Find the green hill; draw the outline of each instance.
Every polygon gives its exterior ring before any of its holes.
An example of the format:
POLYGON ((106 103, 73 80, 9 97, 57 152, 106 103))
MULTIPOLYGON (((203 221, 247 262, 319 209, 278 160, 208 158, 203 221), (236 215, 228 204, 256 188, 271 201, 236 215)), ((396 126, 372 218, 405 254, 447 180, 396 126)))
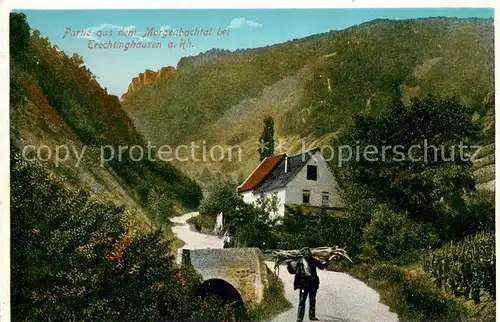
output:
POLYGON ((408 104, 411 98, 429 94, 458 97, 461 103, 466 104, 481 122, 486 122, 493 109, 493 20, 482 19, 430 18, 410 20, 376 20, 339 31, 332 31, 267 47, 234 51, 214 50, 195 56, 181 59, 174 73, 167 78, 142 88, 129 97, 122 105, 141 133, 156 144, 180 144, 193 140, 200 143, 242 146, 243 157, 241 162, 215 162, 203 164, 192 162, 179 162, 177 166, 204 182, 223 179, 236 181, 247 175, 258 162, 258 153, 255 147, 261 132, 263 118, 268 114, 275 118, 277 136, 285 142, 284 150, 294 152, 300 148, 300 139, 305 138, 306 143, 326 143, 348 125, 354 113, 380 113, 392 100, 399 99, 408 104))
POLYGON ((118 97, 108 94, 106 90, 100 87, 94 75, 85 66, 82 58, 75 54, 71 57, 53 45, 36 30, 31 30, 23 14, 11 15, 10 69, 11 93, 11 151, 27 151, 29 158, 44 159, 43 165, 50 171, 63 178, 68 187, 85 189, 97 196, 124 206, 146 226, 160 226, 168 223, 168 217, 187 208, 196 208, 201 198, 201 191, 197 184, 168 163, 159 161, 151 161, 146 158, 136 161, 127 153, 120 159, 116 157, 104 163, 101 156, 104 146, 117 151, 119 146, 146 146, 143 138, 137 131, 131 120, 122 109, 118 97), (66 160, 56 163, 55 149, 63 151, 63 145, 71 151, 66 160), (75 151, 82 156, 80 163, 75 151), (37 157, 35 148, 40 152, 37 157))

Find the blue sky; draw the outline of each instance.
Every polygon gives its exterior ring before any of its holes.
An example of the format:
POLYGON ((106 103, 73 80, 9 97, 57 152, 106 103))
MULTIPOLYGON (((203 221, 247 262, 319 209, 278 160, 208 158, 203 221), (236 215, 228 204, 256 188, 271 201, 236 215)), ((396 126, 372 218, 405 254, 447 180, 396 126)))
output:
POLYGON ((259 9, 237 10, 88 10, 23 10, 32 29, 37 29, 54 44, 70 55, 75 52, 83 56, 86 65, 98 78, 99 83, 111 93, 119 96, 125 92, 131 79, 146 69, 156 70, 164 66, 176 66, 181 57, 193 55, 214 48, 219 48, 232 50, 265 46, 332 30, 338 30, 378 18, 401 19, 443 16, 452 17, 472 17, 489 18, 493 17, 493 9, 481 8, 460 8, 440 9, 436 8, 402 9, 289 9, 263 10, 259 9), (185 37, 151 37, 142 40, 141 33, 148 27, 166 30, 200 28, 213 28, 212 36, 189 37, 193 47, 183 49, 179 47, 180 39, 185 37), (102 43, 118 41, 155 42, 159 41, 163 44, 161 49, 133 48, 126 51, 122 49, 89 49, 89 39, 94 39, 102 43), (64 36, 66 28, 76 31, 83 29, 91 30, 94 34, 89 37, 64 36), (136 37, 117 37, 117 32, 124 27, 128 30, 136 29, 136 37), (97 37, 97 30, 113 30, 113 37, 97 37), (216 36, 219 27, 223 30, 229 29, 228 35, 216 36), (177 48, 167 48, 169 42, 175 43, 177 48))

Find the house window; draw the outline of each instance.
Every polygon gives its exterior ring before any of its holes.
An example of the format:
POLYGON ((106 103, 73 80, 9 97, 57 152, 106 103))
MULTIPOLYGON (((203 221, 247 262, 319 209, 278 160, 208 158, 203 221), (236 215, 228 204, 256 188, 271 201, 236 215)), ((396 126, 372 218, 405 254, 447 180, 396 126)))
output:
POLYGON ((310 190, 303 190, 303 203, 305 204, 309 204, 310 200, 310 190))
POLYGON ((329 204, 329 192, 322 192, 322 205, 324 206, 328 206, 329 204))
POLYGON ((307 180, 312 180, 316 181, 317 179, 317 166, 315 165, 308 165, 307 168, 307 180))

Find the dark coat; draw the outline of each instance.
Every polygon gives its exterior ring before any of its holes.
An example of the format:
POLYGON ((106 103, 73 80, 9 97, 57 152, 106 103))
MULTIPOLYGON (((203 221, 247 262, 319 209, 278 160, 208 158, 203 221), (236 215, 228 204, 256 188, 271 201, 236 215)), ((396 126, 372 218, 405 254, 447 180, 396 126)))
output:
POLYGON ((310 268, 311 276, 305 276, 305 271, 301 260, 296 263, 294 283, 294 290, 301 288, 311 288, 309 287, 315 288, 319 287, 319 278, 317 274, 317 268, 322 269, 326 268, 327 262, 322 262, 313 257, 312 256, 308 262, 310 268))

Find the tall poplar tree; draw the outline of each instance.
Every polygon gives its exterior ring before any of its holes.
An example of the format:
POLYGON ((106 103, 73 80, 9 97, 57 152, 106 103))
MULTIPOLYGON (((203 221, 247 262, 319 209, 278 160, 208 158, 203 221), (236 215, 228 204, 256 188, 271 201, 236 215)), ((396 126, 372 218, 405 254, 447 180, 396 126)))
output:
POLYGON ((262 134, 260 138, 259 144, 260 162, 267 157, 274 154, 274 147, 275 143, 274 138, 274 121, 272 117, 268 116, 264 119, 264 128, 262 134))

